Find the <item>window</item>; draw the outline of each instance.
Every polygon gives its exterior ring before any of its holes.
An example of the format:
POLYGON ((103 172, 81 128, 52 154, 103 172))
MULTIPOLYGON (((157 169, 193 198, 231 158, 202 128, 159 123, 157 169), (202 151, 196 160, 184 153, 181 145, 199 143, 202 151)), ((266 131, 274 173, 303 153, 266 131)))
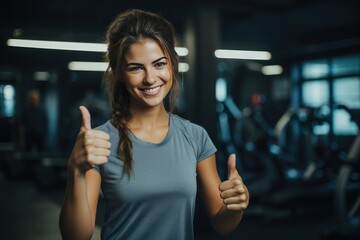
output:
MULTIPOLYGON (((337 104, 341 104, 351 109, 360 109, 360 77, 349 77, 347 78, 338 78, 334 80, 334 102, 337 104)), ((344 110, 334 110, 334 134, 339 135, 357 135, 358 129, 355 123, 350 121, 350 117, 349 113, 344 110)))
POLYGON ((313 108, 319 107, 326 104, 329 104, 329 82, 325 80, 316 80, 312 81, 308 81, 303 83, 302 86, 302 93, 303 105, 309 107, 315 107, 313 108))
POLYGON ((13 85, 7 84, 1 85, 0 83, 0 117, 13 117, 15 113, 15 89, 13 85))
POLYGON ((301 99, 302 105, 306 107, 317 108, 327 105, 332 109, 329 116, 332 117, 332 130, 335 135, 354 135, 358 133, 358 129, 356 124, 350 121, 350 116, 345 110, 335 109, 336 104, 341 104, 351 109, 360 109, 360 54, 349 54, 351 55, 338 56, 330 58, 307 61, 304 62, 297 68, 301 70, 299 82, 301 87, 301 99), (334 104, 333 107, 329 104, 334 104))
POLYGON ((335 103, 337 104, 341 104, 345 105, 349 108, 355 108, 360 109, 360 77, 350 77, 346 78, 338 78, 334 80, 333 84, 334 94, 333 98, 335 103))
POLYGON ((356 124, 350 120, 350 116, 349 113, 344 110, 335 110, 334 113, 334 134, 337 135, 357 135, 358 133, 358 128, 356 124))
POLYGON ((316 61, 312 61, 306 62, 303 64, 302 75, 304 79, 310 79, 323 78, 329 75, 329 69, 328 62, 325 60, 318 60, 316 61))
POLYGON ((351 56, 338 57, 333 59, 333 61, 332 72, 333 76, 346 75, 351 74, 355 74, 360 72, 360 55, 349 55, 351 56))

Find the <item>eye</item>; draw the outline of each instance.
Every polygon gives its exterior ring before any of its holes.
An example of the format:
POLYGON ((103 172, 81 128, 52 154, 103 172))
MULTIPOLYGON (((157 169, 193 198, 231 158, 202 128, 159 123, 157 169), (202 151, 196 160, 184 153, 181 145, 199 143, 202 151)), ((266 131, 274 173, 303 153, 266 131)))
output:
POLYGON ((162 61, 161 62, 157 62, 155 65, 156 68, 160 68, 164 67, 167 63, 168 62, 162 61))
POLYGON ((129 67, 126 69, 130 72, 134 72, 142 70, 141 69, 141 67, 137 66, 132 66, 134 67, 129 67))

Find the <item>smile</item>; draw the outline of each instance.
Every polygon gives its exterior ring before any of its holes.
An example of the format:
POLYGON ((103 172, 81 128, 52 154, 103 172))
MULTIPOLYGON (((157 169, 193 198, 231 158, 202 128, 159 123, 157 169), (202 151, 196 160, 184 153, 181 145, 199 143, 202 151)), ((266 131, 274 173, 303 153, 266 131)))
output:
POLYGON ((151 94, 152 95, 158 93, 161 87, 162 86, 156 86, 158 87, 150 88, 143 89, 141 90, 147 94, 151 94))

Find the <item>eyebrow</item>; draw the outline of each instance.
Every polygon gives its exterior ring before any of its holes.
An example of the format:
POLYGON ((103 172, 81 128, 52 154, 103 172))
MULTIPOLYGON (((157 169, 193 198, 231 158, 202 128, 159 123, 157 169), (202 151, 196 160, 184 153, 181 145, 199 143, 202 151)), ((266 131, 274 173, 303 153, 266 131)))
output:
MULTIPOLYGON (((164 56, 162 57, 161 57, 153 61, 152 60, 152 64, 156 63, 164 59, 166 59, 168 58, 164 56)), ((131 63, 127 63, 126 66, 132 65, 139 66, 143 66, 144 64, 139 63, 135 63, 129 62, 131 63)))

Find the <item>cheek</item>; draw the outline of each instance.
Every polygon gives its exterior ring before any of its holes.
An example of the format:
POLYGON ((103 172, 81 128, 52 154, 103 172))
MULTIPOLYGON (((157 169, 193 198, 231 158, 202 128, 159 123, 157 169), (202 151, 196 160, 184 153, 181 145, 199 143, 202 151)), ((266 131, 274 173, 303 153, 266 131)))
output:
POLYGON ((169 69, 166 69, 162 70, 159 74, 159 76, 165 80, 170 81, 171 79, 171 73, 169 69))
POLYGON ((127 74, 124 79, 125 83, 126 83, 127 87, 135 86, 144 79, 143 78, 141 74, 127 74))

